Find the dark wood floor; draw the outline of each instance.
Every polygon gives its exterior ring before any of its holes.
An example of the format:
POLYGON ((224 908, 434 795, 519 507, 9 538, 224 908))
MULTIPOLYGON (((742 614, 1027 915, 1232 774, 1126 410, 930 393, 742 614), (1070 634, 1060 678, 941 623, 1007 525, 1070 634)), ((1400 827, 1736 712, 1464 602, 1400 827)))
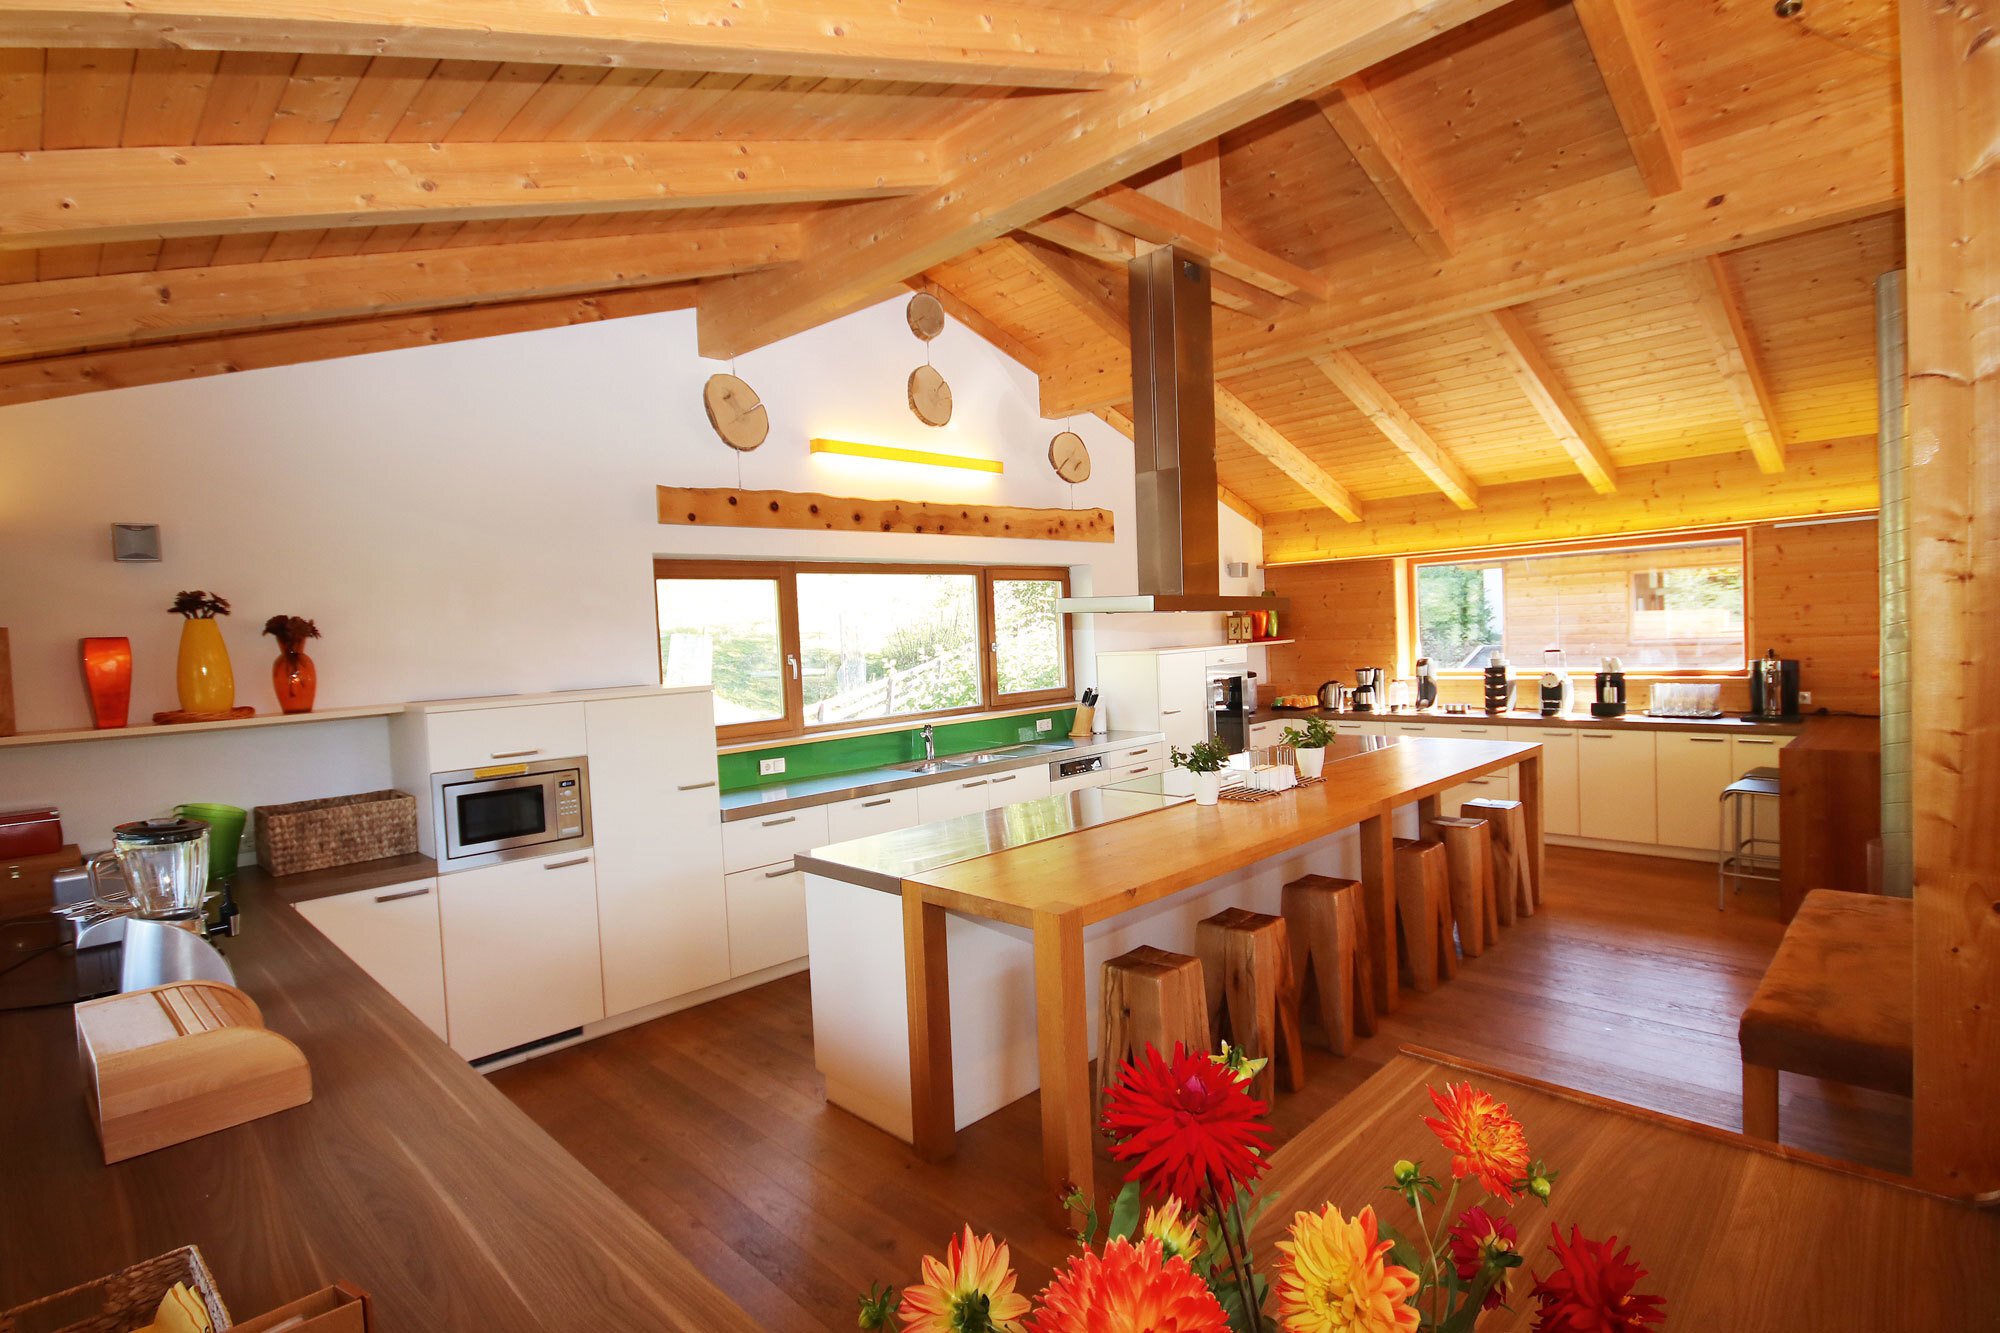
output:
MULTIPOLYGON (((1070 1245, 1037 1217, 1031 1192, 1039 1178, 1037 1098, 1030 1096, 965 1131, 951 1163, 920 1164, 900 1142, 824 1103, 813 1064, 807 978, 799 976, 495 1073, 492 1081, 696 1262, 770 1330, 852 1329, 854 1294, 876 1279, 902 1284, 963 1220, 1010 1239, 1025 1287, 1036 1291, 1070 1245)), ((1347 1060, 1309 1051, 1307 1090, 1280 1098, 1272 1116, 1281 1142, 1327 1111, 1402 1044, 1418 1044, 1731 1130, 1740 1125, 1736 1019, 1782 934, 1769 890, 1746 889, 1725 914, 1715 911, 1713 868, 1698 864, 1551 847, 1545 911, 1507 931, 1498 949, 1463 964, 1458 979, 1427 996, 1414 996, 1347 1060)), ((1906 1100, 1788 1076, 1783 1090, 1786 1143, 1898 1171, 1908 1170, 1909 1110, 1906 1100)), ((1412 1152, 1423 1148, 1421 1128, 1413 1125, 1412 1152)))

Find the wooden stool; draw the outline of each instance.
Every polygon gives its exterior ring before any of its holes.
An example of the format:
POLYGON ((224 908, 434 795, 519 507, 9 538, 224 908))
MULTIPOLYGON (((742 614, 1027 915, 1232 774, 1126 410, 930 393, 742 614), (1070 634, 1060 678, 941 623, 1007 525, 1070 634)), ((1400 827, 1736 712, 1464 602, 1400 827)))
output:
POLYGON ((1102 981, 1100 1051, 1094 1088, 1101 1099, 1104 1088, 1116 1080, 1125 1059, 1142 1055, 1148 1043, 1168 1057, 1177 1043, 1197 1051, 1212 1051, 1202 965, 1196 958, 1143 945, 1103 964, 1102 981))
POLYGON ((1452 943, 1453 927, 1447 859, 1443 845, 1437 841, 1395 838, 1393 860, 1405 975, 1417 992, 1434 991, 1441 977, 1448 980, 1456 975, 1456 951, 1452 943))
POLYGON ((1502 924, 1511 924, 1516 916, 1531 916, 1541 907, 1542 891, 1539 881, 1535 879, 1528 851, 1528 837, 1523 806, 1520 801, 1482 798, 1464 802, 1459 810, 1462 817, 1485 819, 1491 827, 1493 873, 1502 924))
POLYGON ((1329 1049, 1338 1056, 1350 1053, 1356 1034, 1371 1036, 1376 1030, 1371 968, 1366 943, 1366 920, 1362 886, 1357 881, 1310 875, 1284 885, 1281 905, 1290 944, 1292 978, 1302 995, 1314 995, 1329 1049))
POLYGON ((1511 909, 1502 917, 1495 895, 1492 841, 1489 824, 1485 819, 1440 817, 1426 827, 1425 835, 1442 843, 1446 856, 1448 889, 1461 952, 1468 958, 1477 957, 1498 942, 1498 928, 1503 919, 1511 925, 1511 909))
POLYGON ((1275 1073, 1283 1073, 1286 1091, 1297 1091, 1303 1084, 1302 1052, 1299 1031, 1299 1001, 1284 918, 1231 907, 1197 923, 1197 949, 1206 986, 1206 1012, 1212 1034, 1225 1037, 1251 1057, 1271 1059, 1250 1085, 1253 1095, 1270 1103, 1275 1073))

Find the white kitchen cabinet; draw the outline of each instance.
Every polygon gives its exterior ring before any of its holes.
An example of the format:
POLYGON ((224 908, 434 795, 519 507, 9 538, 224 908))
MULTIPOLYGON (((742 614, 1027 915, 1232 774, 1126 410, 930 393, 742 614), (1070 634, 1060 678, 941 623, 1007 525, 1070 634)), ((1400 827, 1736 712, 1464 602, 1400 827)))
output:
POLYGON ((1331 726, 1337 735, 1365 735, 1376 736, 1385 734, 1380 724, 1374 722, 1348 719, 1335 721, 1331 726))
POLYGON ((1544 833, 1566 836, 1579 836, 1578 740, 1576 731, 1559 728, 1546 728, 1535 732, 1532 738, 1542 744, 1542 788, 1544 833))
POLYGON ((1249 743, 1254 748, 1267 748, 1282 745, 1282 734, 1289 724, 1283 721, 1263 721, 1252 724, 1249 734, 1249 743))
POLYGON ((1208 700, 1204 649, 1105 653, 1098 656, 1098 676, 1111 724, 1120 730, 1163 731, 1169 744, 1184 748, 1208 738, 1208 700))
POLYGON ((1050 795, 1049 766, 1042 764, 1022 767, 994 774, 989 784, 989 808, 999 808, 1006 805, 1035 800, 1050 795))
POLYGON ((437 880, 433 878, 305 901, 297 904, 297 912, 442 1039, 448 1034, 437 880))
POLYGON ((1586 838, 1637 843, 1657 842, 1657 789, 1655 736, 1649 732, 1578 730, 1579 827, 1586 838))
POLYGON ((588 852, 534 860, 519 860, 439 877, 440 914, 449 1041, 467 1059, 476 1059, 573 1029, 604 1017, 594 856, 588 852))
POLYGON ((802 806, 779 813, 751 815, 726 822, 723 827, 724 870, 731 872, 782 863, 789 864, 795 854, 830 842, 827 806, 802 806))
POLYGON ((872 836, 921 823, 917 790, 907 789, 830 803, 826 808, 828 842, 835 843, 872 836))
POLYGON ((591 777, 596 887, 600 927, 605 1012, 618 1015, 728 980, 728 925, 723 883, 722 832, 712 740, 713 712, 710 695, 703 691, 587 701, 584 705, 591 777))
POLYGON ((731 975, 739 977, 805 957, 809 949, 804 896, 804 877, 787 863, 732 873, 724 881, 728 902, 728 955, 731 975))
POLYGON ((917 789, 921 823, 927 824, 990 809, 990 775, 981 774, 926 785, 917 789))
POLYGON ((1730 781, 1742 776, 1754 769, 1764 767, 1775 768, 1779 766, 1779 751, 1791 742, 1791 736, 1730 736, 1730 781))
POLYGON ((585 756, 587 747, 584 703, 574 701, 529 705, 428 711, 423 718, 431 773, 471 769, 516 761, 531 762, 585 756))
POLYGON ((1730 736, 1682 732, 1661 732, 1656 738, 1657 804, 1657 842, 1663 846, 1714 850, 1718 844, 1718 809, 1721 790, 1733 779, 1730 736))
POLYGON ((1440 797, 1441 814, 1457 817, 1463 804, 1471 800, 1507 800, 1515 798, 1515 790, 1510 778, 1510 770, 1473 778, 1446 790, 1440 797))
POLYGON ((1052 781, 1050 785, 1051 794, 1061 795, 1085 788, 1101 786, 1113 780, 1115 775, 1113 770, 1107 768, 1052 781))

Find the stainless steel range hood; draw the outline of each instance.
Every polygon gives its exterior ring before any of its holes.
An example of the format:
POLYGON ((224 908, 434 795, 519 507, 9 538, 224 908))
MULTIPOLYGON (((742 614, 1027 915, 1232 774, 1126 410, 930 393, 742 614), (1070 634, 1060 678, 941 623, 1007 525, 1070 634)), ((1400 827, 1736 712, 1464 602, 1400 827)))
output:
POLYGON ((1129 595, 1072 597, 1057 603, 1063 613, 1219 612, 1285 609, 1283 598, 1220 595, 1210 273, 1206 264, 1164 247, 1136 257, 1127 267, 1132 358, 1138 593, 1129 595))

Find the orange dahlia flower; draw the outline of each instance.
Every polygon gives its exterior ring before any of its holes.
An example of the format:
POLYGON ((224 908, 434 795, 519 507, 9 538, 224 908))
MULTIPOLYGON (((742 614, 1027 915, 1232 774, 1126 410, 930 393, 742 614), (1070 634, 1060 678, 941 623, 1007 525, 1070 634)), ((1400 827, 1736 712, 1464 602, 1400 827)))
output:
POLYGON ((1228 1318, 1214 1295, 1181 1257, 1166 1258, 1158 1240, 1145 1239, 1136 1244, 1121 1237, 1108 1243, 1100 1254, 1086 1250, 1076 1255, 1055 1277, 1040 1298, 1040 1308, 1027 1325, 1031 1333, 1228 1333, 1228 1318))
POLYGON ((907 1333, 1021 1333, 1021 1319, 1029 1310, 1029 1300, 1015 1292, 1017 1278, 1010 1266, 1009 1246, 988 1236, 975 1236, 969 1225, 949 1243, 945 1260, 926 1255, 922 1263, 922 1282, 906 1289, 897 1312, 907 1333))
POLYGON ((1523 1128, 1491 1094, 1463 1083, 1448 1086, 1444 1094, 1428 1089, 1443 1118, 1426 1117, 1424 1122, 1452 1155, 1452 1173, 1456 1180, 1474 1176, 1488 1193, 1509 1204, 1517 1200, 1529 1166, 1529 1154, 1523 1128))
POLYGON ((1200 1218, 1185 1212, 1179 1198, 1170 1198, 1165 1203, 1148 1209, 1140 1226, 1140 1238, 1158 1240, 1167 1258, 1181 1257, 1191 1261, 1200 1255, 1203 1246, 1200 1218))
POLYGON ((1327 1204, 1320 1213, 1298 1212, 1286 1240, 1280 1241, 1277 1286, 1281 1327, 1289 1333, 1408 1333, 1419 1328, 1420 1313, 1410 1302, 1421 1286, 1418 1275, 1386 1258, 1394 1243, 1380 1238, 1374 1209, 1365 1205, 1352 1220, 1343 1218, 1335 1205, 1327 1204))

